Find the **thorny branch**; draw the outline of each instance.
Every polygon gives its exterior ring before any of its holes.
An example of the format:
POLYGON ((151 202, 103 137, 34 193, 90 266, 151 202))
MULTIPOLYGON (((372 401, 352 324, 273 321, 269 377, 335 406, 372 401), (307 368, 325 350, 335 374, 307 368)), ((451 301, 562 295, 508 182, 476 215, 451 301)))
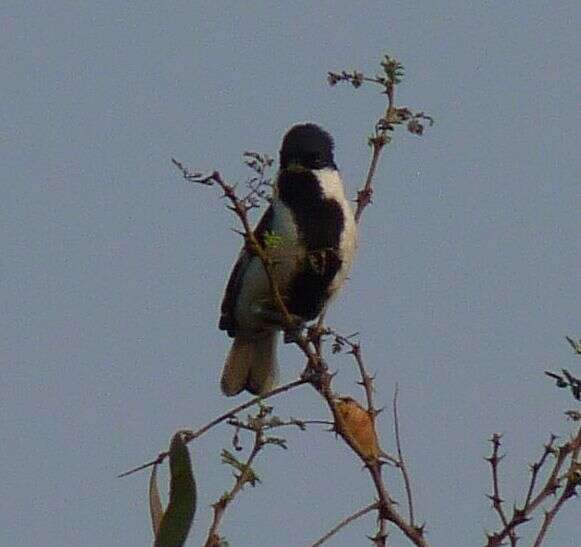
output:
MULTIPOLYGON (((501 436, 498 434, 494 434, 490 441, 492 443, 493 449, 492 455, 487 460, 491 466, 493 493, 488 496, 492 501, 494 510, 496 511, 502 524, 507 531, 507 534, 513 547, 516 545, 517 537, 514 531, 514 526, 510 528, 508 527, 509 523, 502 505, 504 501, 500 495, 500 490, 498 469, 499 463, 504 457, 498 454, 501 444, 500 440, 501 436)), ((532 488, 537 474, 533 474, 533 479, 531 482, 531 490, 532 488)))
MULTIPOLYGON (((277 395, 299 386, 307 383, 307 379, 299 379, 280 386, 261 396, 257 396, 217 417, 196 431, 186 430, 181 431, 184 441, 186 444, 200 437, 212 428, 220 423, 225 421, 235 416, 239 412, 277 395)), ((156 459, 118 475, 118 479, 125 477, 152 466, 160 464, 169 456, 169 451, 159 453, 156 459)))
MULTIPOLYGON (((308 423, 331 424, 326 421, 304 421, 293 419, 275 422, 261 419, 259 426, 250 421, 246 423, 235 417, 237 413, 264 400, 309 382, 325 400, 333 416, 334 429, 365 464, 374 484, 378 500, 347 517, 312 546, 320 545, 349 523, 372 511, 378 511, 378 532, 370 539, 377 546, 386 546, 388 521, 394 523, 413 544, 427 547, 423 527, 415 524, 411 484, 403 456, 400 436, 396 386, 393 403, 397 458, 381 453, 383 457, 400 468, 405 486, 408 505, 408 520, 400 515, 383 482, 381 471, 383 460, 367 457, 353 440, 337 407, 337 397, 331 388, 332 376, 323 357, 323 336, 335 334, 334 350, 348 344, 358 367, 367 402, 367 412, 373 424, 378 413, 373 404, 373 378, 367 374, 363 362, 360 345, 325 328, 322 316, 316 325, 303 332, 294 317, 289 313, 272 275, 272 264, 267 252, 257 239, 250 225, 247 212, 259 205, 261 200, 270 201, 269 192, 272 185, 266 171, 272 164, 271 158, 251 152, 244 152, 244 161, 256 174, 245 182, 249 193, 239 198, 235 187, 226 183, 217 170, 208 176, 188 171, 179 161, 171 159, 186 181, 209 186, 218 186, 229 203, 228 208, 236 214, 242 224, 246 247, 262 261, 269 280, 274 302, 283 319, 283 326, 306 357, 307 363, 300 379, 275 389, 260 397, 256 397, 220 416, 196 431, 182 431, 185 441, 189 442, 199 437, 216 425, 224 421, 237 428, 233 442, 236 449, 241 449, 238 443, 238 432, 245 429, 254 433, 254 445, 246 462, 241 464, 225 451, 223 457, 225 462, 235 466, 240 472, 233 487, 213 505, 214 517, 205 547, 217 547, 221 542, 217 531, 225 510, 244 485, 258 480, 250 467, 263 446, 270 442, 284 446, 284 440, 264 437, 264 430, 285 425, 303 427, 308 423)), ((487 547, 501 546, 507 537, 513 547, 517 544, 516 528, 530 520, 533 512, 551 496, 558 496, 546 512, 533 546, 539 547, 558 512, 565 502, 574 496, 581 481, 581 427, 569 442, 555 447, 556 437, 551 436, 540 459, 531 465, 531 478, 524 503, 520 508, 515 506, 511 514, 505 511, 500 491, 498 468, 503 456, 499 455, 501 435, 492 436, 492 455, 486 458, 491 467, 493 493, 489 495, 502 526, 500 531, 488 536, 487 547), (541 469, 547 466, 551 458, 555 459, 546 481, 537 489, 541 469)), ((384 74, 369 77, 358 71, 328 74, 328 82, 333 86, 340 82, 347 82, 357 89, 365 83, 379 85, 387 98, 387 107, 383 116, 378 120, 368 141, 372 151, 370 162, 363 185, 357 193, 355 219, 359 223, 365 208, 372 202, 373 182, 382 150, 391 140, 390 134, 396 126, 406 123, 409 132, 422 136, 425 124, 433 125, 433 119, 422 112, 417 113, 395 104, 395 86, 401 82, 404 67, 394 59, 386 55, 381 64, 384 74)), ((575 399, 580 400, 581 381, 562 368, 562 374, 547 372, 557 383, 558 387, 569 387, 575 399)), ((125 476, 144 468, 161 463, 169 454, 162 451, 155 460, 121 475, 125 476)), ((581 356, 581 342, 566 337, 575 352, 581 356)), ((568 411, 567 416, 576 421, 581 419, 579 411, 568 411)))
POLYGON ((493 483, 493 494, 489 496, 502 524, 501 530, 488 536, 486 547, 496 547, 502 545, 507 536, 514 546, 518 539, 515 532, 517 527, 531 520, 533 512, 552 496, 559 494, 557 500, 545 514, 543 522, 534 544, 535 547, 540 546, 549 527, 559 510, 566 501, 576 495, 576 489, 581 483, 581 463, 579 459, 581 448, 581 428, 579 428, 575 436, 569 441, 559 446, 555 446, 556 437, 552 434, 548 442, 545 446, 543 453, 538 461, 530 465, 531 477, 525 500, 521 507, 514 505, 510 520, 502 508, 503 501, 500 496, 498 484, 498 464, 502 458, 498 454, 501 436, 496 434, 490 439, 493 446, 492 455, 486 459, 490 463, 493 483), (555 460, 546 480, 540 488, 535 491, 539 473, 547 464, 552 456, 555 460))
MULTIPOLYGON (((217 170, 206 176, 200 173, 192 173, 176 160, 172 158, 172 163, 178 168, 186 181, 209 186, 218 186, 229 203, 228 208, 233 211, 242 224, 246 248, 261 260, 268 278, 274 303, 283 320, 281 325, 288 337, 304 354, 307 362, 300 379, 252 400, 221 416, 195 432, 183 431, 186 443, 197 438, 216 424, 233 417, 235 413, 267 398, 305 383, 310 383, 325 400, 333 416, 335 432, 340 435, 366 466, 376 490, 378 499, 368 510, 377 510, 379 525, 377 534, 371 539, 376 546, 385 546, 387 535, 386 521, 394 523, 412 543, 418 546, 427 546, 422 527, 414 526, 412 499, 408 499, 410 518, 409 522, 399 513, 384 484, 381 471, 383 461, 366 457, 351 437, 337 406, 337 397, 331 386, 333 376, 323 358, 321 341, 325 328, 320 324, 303 332, 298 321, 288 310, 274 279, 271 260, 268 253, 253 232, 248 216, 250 210, 258 205, 258 200, 265 197, 263 180, 266 172, 260 156, 246 153, 246 164, 257 172, 257 178, 249 184, 250 193, 240 199, 236 193, 236 187, 226 183, 217 170)), ((386 55, 381 64, 385 75, 369 78, 356 71, 352 74, 343 72, 339 75, 330 72, 328 80, 332 86, 341 81, 348 81, 358 88, 364 81, 380 85, 387 96, 388 104, 384 115, 376 124, 369 143, 372 148, 372 156, 363 187, 357 194, 355 218, 359 223, 364 209, 370 204, 373 192, 373 180, 382 150, 391 140, 388 133, 406 121, 409 132, 420 135, 424 132, 423 120, 432 125, 433 120, 422 113, 414 114, 408 108, 395 106, 395 87, 401 81, 403 66, 395 60, 386 55)), ((231 500, 241 489, 245 481, 242 473, 231 491, 214 506, 215 514, 213 524, 208 537, 207 547, 215 545, 216 531, 223 513, 231 500)), ((369 415, 373 421, 378 413, 373 406, 373 379, 365 371, 359 345, 352 345, 351 350, 359 368, 366 395, 369 415)), ((246 464, 248 469, 262 445, 262 431, 256 435, 254 448, 246 464)), ((125 476, 142 468, 159 463, 166 457, 168 453, 161 453, 156 460, 120 476, 125 476)), ((400 467, 405 474, 400 451, 400 467)), ((406 482, 409 497, 411 492, 406 482)))
MULTIPOLYGON (((222 519, 228 506, 247 483, 254 487, 259 480, 251 466, 261 450, 268 444, 276 444, 281 445, 278 440, 266 438, 264 434, 272 407, 261 406, 258 413, 255 417, 249 417, 248 422, 245 424, 246 428, 254 433, 254 443, 250 454, 245 463, 239 463, 228 451, 223 451, 222 456, 223 462, 233 466, 238 472, 235 476, 235 482, 231 490, 222 495, 218 501, 212 505, 214 514, 205 545, 205 547, 219 547, 223 544, 222 539, 218 533, 219 527, 222 519)), ((238 428, 234 437, 237 438, 238 428)))
POLYGON ((395 103, 395 88, 403 80, 404 66, 396 60, 387 55, 380 63, 384 73, 369 78, 357 70, 350 73, 346 71, 339 73, 329 72, 327 80, 332 87, 340 82, 347 82, 352 84, 355 89, 362 86, 364 82, 371 83, 379 86, 387 97, 388 103, 384 116, 378 120, 375 126, 373 135, 369 137, 368 142, 372 149, 372 156, 363 188, 357 192, 357 207, 355 213, 355 218, 358 223, 364 210, 372 201, 373 189, 372 185, 380 155, 385 145, 392 141, 389 132, 393 132, 396 125, 400 125, 407 121, 407 130, 413 134, 422 135, 425 129, 423 121, 432 126, 434 122, 433 118, 422 112, 414 113, 407 107, 397 107, 395 103))
MULTIPOLYGON (((551 525, 562 506, 577 494, 576 490, 581 483, 581 427, 579 427, 569 441, 556 446, 557 436, 551 435, 539 459, 530 465, 531 476, 524 501, 521 507, 515 505, 510 517, 503 508, 503 500, 500 494, 498 467, 503 457, 498 454, 501 444, 501 435, 495 433, 490 440, 492 444, 492 454, 486 459, 491 467, 493 494, 488 496, 493 501, 493 507, 501 522, 502 527, 498 532, 488 535, 487 547, 495 547, 503 544, 507 537, 514 547, 519 539, 516 533, 517 527, 532 520, 533 514, 542 504, 548 503, 550 498, 556 498, 550 508, 544 510, 544 518, 534 542, 534 547, 540 547, 551 525), (540 475, 543 471, 547 473, 546 479, 539 487, 540 475), (554 459, 552 468, 549 462, 554 459)), ((576 400, 580 400, 581 380, 562 368, 562 376, 556 373, 546 372, 548 376, 556 380, 557 388, 570 388, 571 393, 576 400)), ((566 339, 576 355, 581 355, 581 340, 577 341, 567 335, 566 339)), ((569 410, 565 414, 574 421, 578 421, 581 414, 575 410, 569 410)))
POLYGON ((313 543, 311 547, 319 547, 344 527, 361 517, 370 512, 379 508, 377 502, 375 502, 359 510, 345 518, 327 533, 322 537, 314 543, 313 543))
POLYGON ((375 415, 379 413, 374 407, 373 400, 373 384, 374 378, 367 373, 364 367, 360 343, 356 342, 352 342, 351 339, 359 333, 355 333, 349 336, 342 336, 328 328, 326 334, 334 335, 333 352, 336 353, 341 350, 342 347, 347 346, 351 349, 347 350, 353 357, 356 363, 361 379, 358 383, 364 388, 367 404, 367 411, 375 415))
POLYGON ((408 506, 408 515, 411 525, 414 526, 415 522, 414 515, 413 496, 411 482, 403 454, 399 426, 398 401, 399 387, 396 383, 393 400, 393 408, 394 428, 397 452, 398 454, 397 465, 402 474, 405 487, 408 506))

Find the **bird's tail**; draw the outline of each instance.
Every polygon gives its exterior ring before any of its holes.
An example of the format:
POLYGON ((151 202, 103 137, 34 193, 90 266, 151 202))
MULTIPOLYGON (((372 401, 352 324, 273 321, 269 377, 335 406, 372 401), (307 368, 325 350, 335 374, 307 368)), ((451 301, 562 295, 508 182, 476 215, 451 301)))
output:
POLYGON ((251 393, 257 395, 264 394, 272 388, 278 379, 278 367, 276 355, 276 350, 278 333, 273 330, 261 336, 251 338, 239 336, 235 338, 222 371, 221 388, 224 394, 228 396, 236 395, 245 389, 251 393))

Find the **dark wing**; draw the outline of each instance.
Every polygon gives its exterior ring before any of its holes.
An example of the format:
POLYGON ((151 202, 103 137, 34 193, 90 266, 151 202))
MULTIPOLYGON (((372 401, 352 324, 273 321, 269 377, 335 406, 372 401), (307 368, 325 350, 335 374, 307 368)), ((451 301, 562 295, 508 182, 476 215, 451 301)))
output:
MULTIPOLYGON (((221 307, 221 314, 219 322, 219 329, 227 331, 228 336, 235 337, 237 327, 235 313, 239 293, 243 282, 244 276, 252 257, 243 247, 233 268, 228 282, 225 291, 221 307)), ((264 242, 264 234, 272 227, 273 209, 270 205, 263 215, 254 231, 255 235, 262 245, 264 242)))

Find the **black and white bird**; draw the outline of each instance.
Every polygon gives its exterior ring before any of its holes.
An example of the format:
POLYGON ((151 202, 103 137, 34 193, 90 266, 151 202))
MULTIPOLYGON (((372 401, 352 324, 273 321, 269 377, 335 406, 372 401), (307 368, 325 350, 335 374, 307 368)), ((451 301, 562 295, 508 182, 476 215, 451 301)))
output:
MULTIPOLYGON (((256 237, 268 252, 272 261, 273 277, 289 312, 306 322, 316 319, 343 284, 349 272, 357 246, 357 231, 352 208, 345 195, 342 181, 333 156, 334 143, 330 135, 314 123, 294 125, 285 135, 280 152, 280 167, 275 180, 271 203, 255 229, 256 237)), ((243 248, 233 268, 223 298, 219 328, 226 331, 234 340, 222 371, 221 386, 224 395, 232 396, 246 390, 253 394, 264 394, 277 383, 278 369, 276 354, 277 341, 282 321, 272 299, 270 286, 261 259, 243 248)))

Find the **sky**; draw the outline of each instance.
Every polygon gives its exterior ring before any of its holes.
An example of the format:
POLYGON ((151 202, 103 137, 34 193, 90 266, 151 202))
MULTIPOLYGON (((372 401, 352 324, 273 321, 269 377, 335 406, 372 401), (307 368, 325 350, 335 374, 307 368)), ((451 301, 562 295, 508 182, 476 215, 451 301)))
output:
MULTIPOLYGON (((242 2, 6 1, 0 6, 0 298, 0 462, 4 471, 0 489, 0 545, 14 547, 152 545, 145 472, 120 480, 115 475, 155 457, 179 428, 196 429, 246 398, 223 398, 217 381, 230 340, 217 328, 218 310, 228 273, 240 246, 236 222, 213 189, 185 184, 169 161, 172 156, 199 171, 219 170, 231 183, 246 179, 241 153, 250 149, 276 157, 282 136, 293 123, 309 120, 320 124, 336 138, 336 160, 351 197, 361 184, 370 158, 366 138, 384 109, 384 96, 371 87, 327 86, 326 72, 357 69, 373 76, 384 53, 395 55, 407 68, 397 96, 398 104, 430 113, 437 123, 421 138, 400 130, 380 160, 373 205, 364 214, 357 259, 349 280, 328 314, 327 323, 343 333, 359 332, 366 366, 376 375, 376 403, 389 406, 398 384, 403 444, 415 491, 417 513, 433 546, 460 547, 483 545, 485 532, 498 528, 489 500, 488 437, 503 432, 502 492, 509 505, 522 499, 528 480, 527 463, 538 457, 551 431, 565 439, 574 428, 562 414, 573 402, 542 373, 547 369, 580 369, 563 336, 581 337, 579 277, 581 258, 579 87, 581 7, 578 2, 496 1, 242 2)), ((311 544, 341 519, 373 500, 369 478, 344 444, 324 428, 314 426, 305 431, 285 430, 288 450, 270 446, 254 465, 262 484, 246 488, 225 516, 221 532, 236 546, 311 544)), ((221 448, 231 448, 232 429, 223 425, 190 445, 201 500, 188 546, 202 545, 211 520, 210 506, 233 483, 231 470, 219 462, 221 448)), ((272 401, 280 418, 330 419, 314 389, 304 386, 272 401)), ((578 501, 563 508, 544 545, 570 547, 581 533, 578 501)), ((337 391, 363 399, 351 359, 330 355, 337 391)), ((329 546, 364 545, 376 527, 370 514, 334 537, 329 546)), ((289 346, 279 349, 283 382, 297 378, 304 364, 298 351, 289 346)), ((393 423, 388 410, 377 418, 383 448, 394 450, 393 423)), ((386 484, 403 503, 401 483, 394 470, 385 470, 386 484)), ((528 545, 540 524, 539 516, 518 531, 528 545)), ((395 530, 390 545, 408 545, 395 530)))

